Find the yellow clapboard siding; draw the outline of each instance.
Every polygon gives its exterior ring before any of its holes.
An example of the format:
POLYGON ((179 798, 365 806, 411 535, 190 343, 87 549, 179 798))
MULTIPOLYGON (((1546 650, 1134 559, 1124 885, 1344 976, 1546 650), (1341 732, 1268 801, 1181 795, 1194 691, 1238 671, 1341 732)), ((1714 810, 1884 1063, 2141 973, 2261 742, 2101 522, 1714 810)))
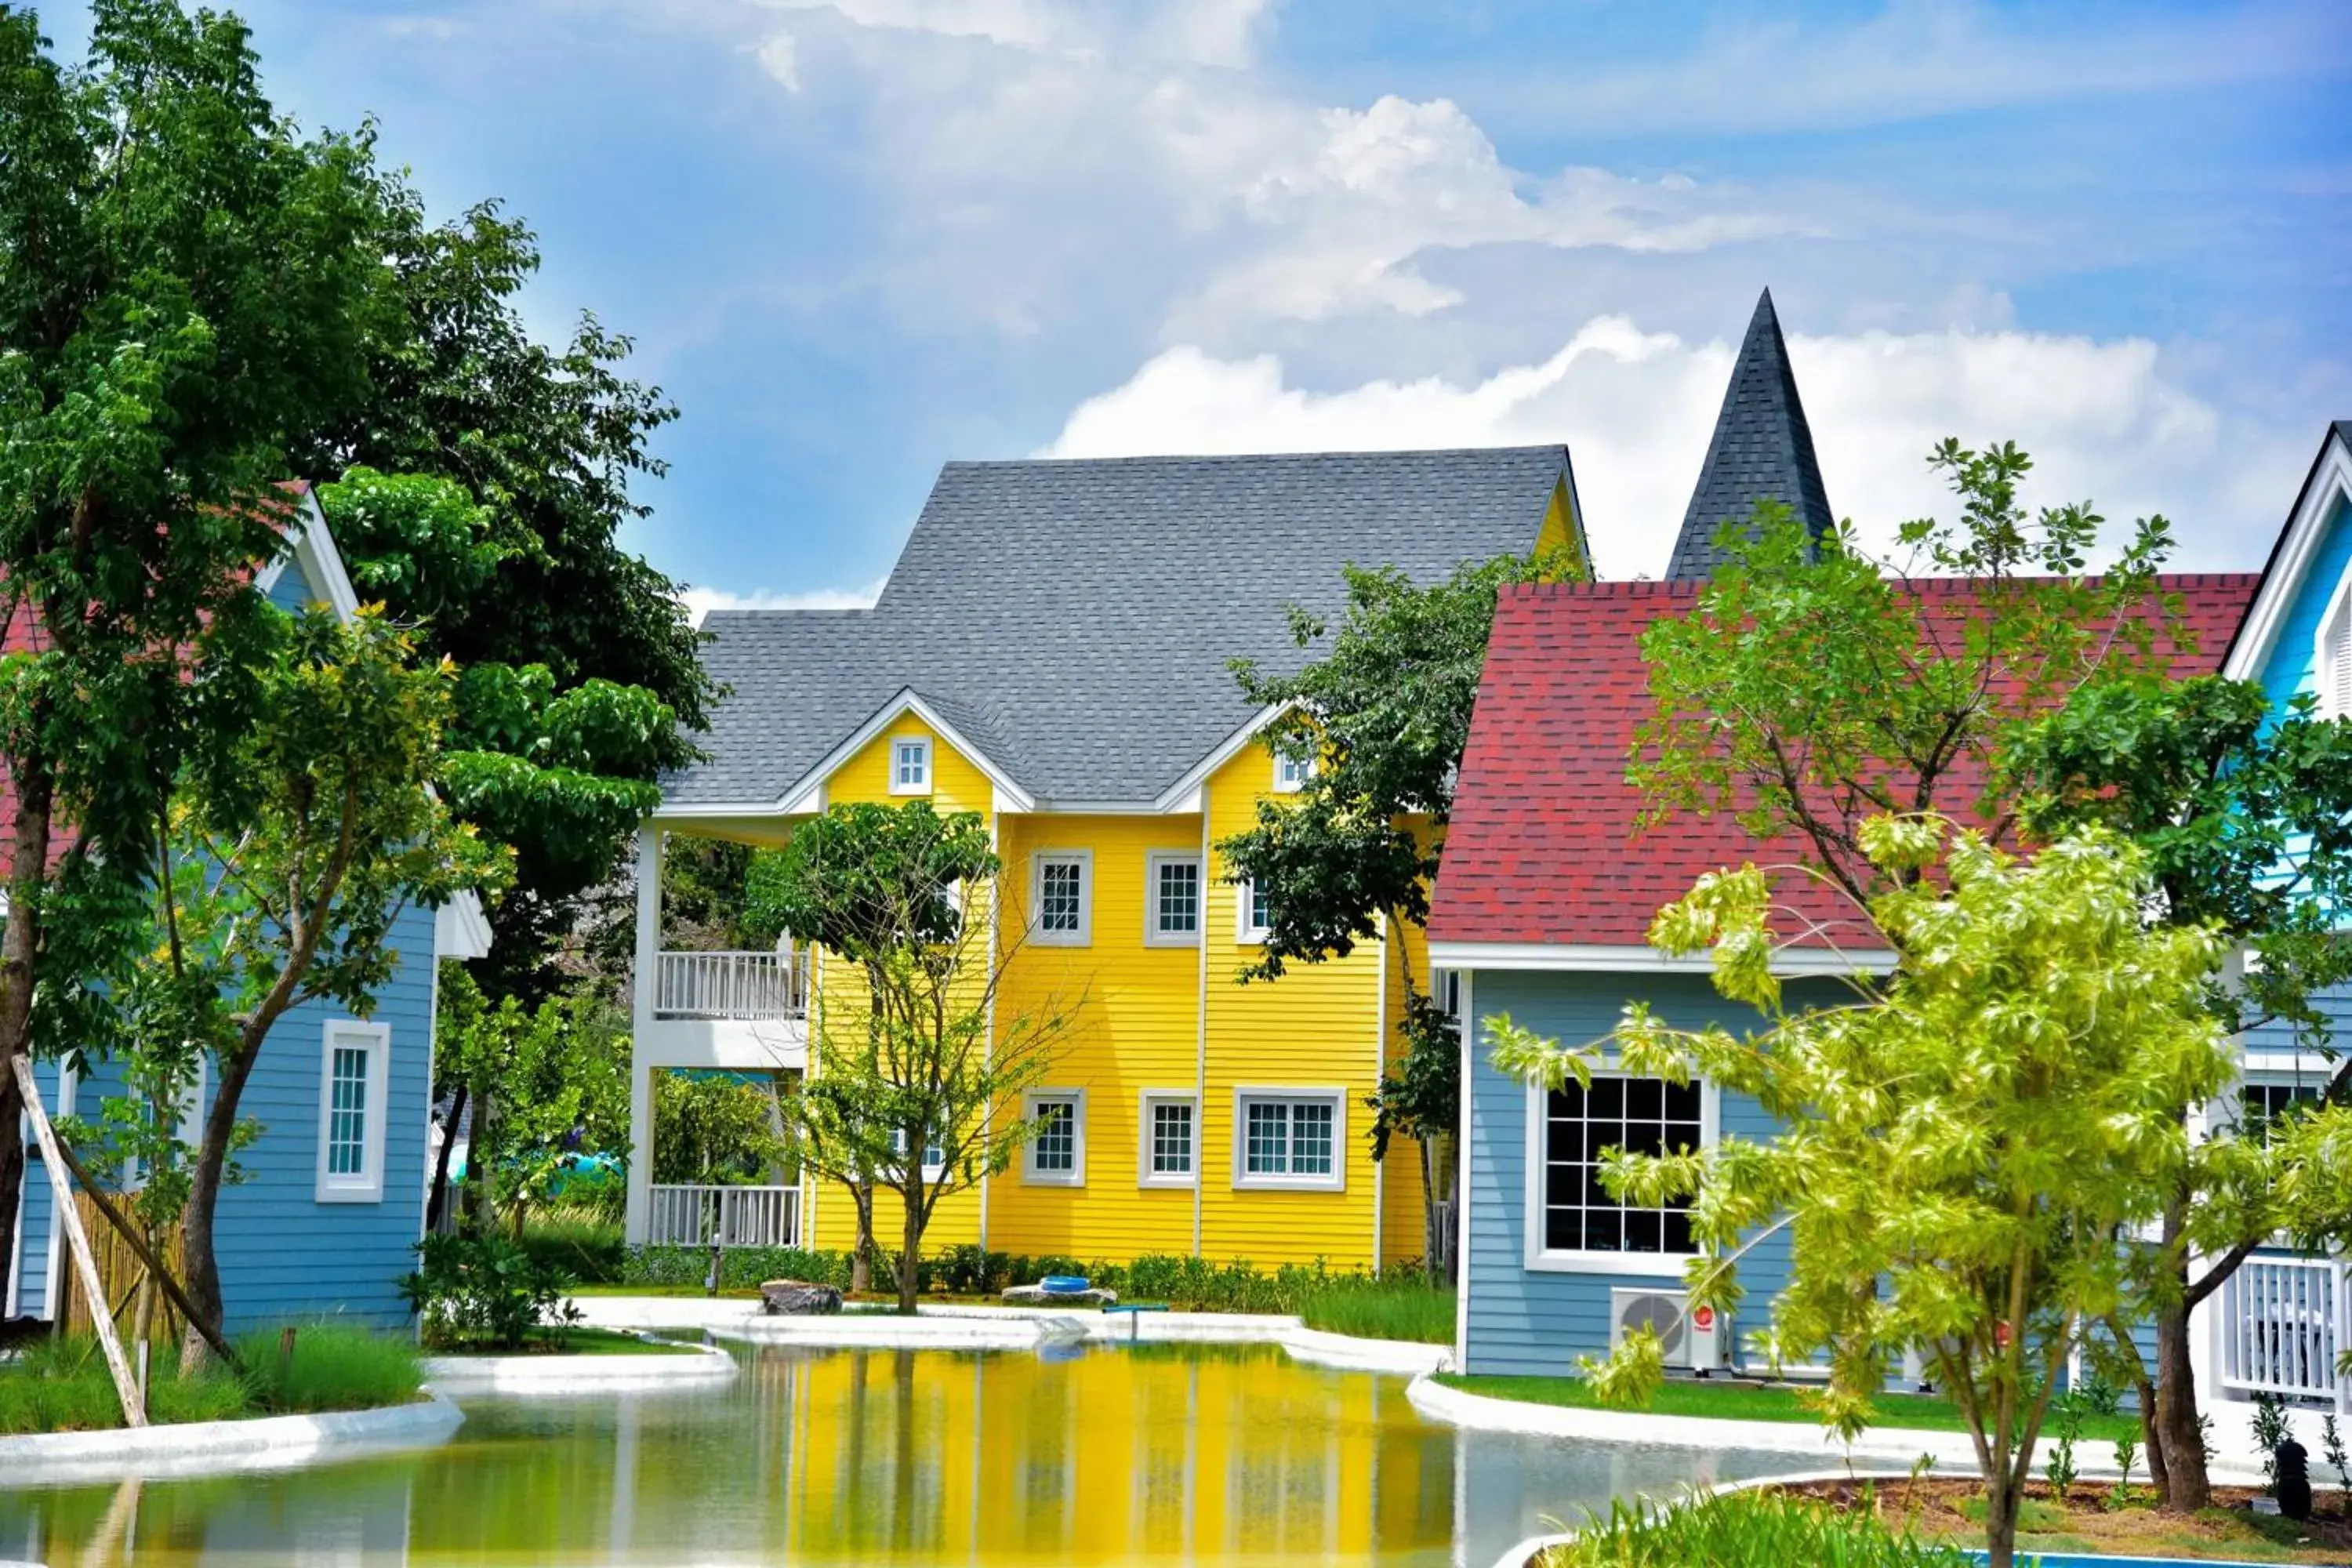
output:
POLYGON ((1055 1045, 1056 1060, 1039 1087, 1085 1091, 1085 1184, 1076 1188, 1030 1183, 1018 1167, 991 1183, 990 1247, 1001 1251, 1118 1259, 1191 1250, 1193 1205, 1190 1190, 1141 1187, 1141 1097, 1145 1090, 1191 1091, 1196 1079, 1201 953, 1196 946, 1156 946, 1146 943, 1147 883, 1153 852, 1197 858, 1202 845, 1197 816, 1091 816, 1053 815, 1002 818, 1003 931, 1010 949, 1029 920, 1034 864, 1042 851, 1085 851, 1091 859, 1091 906, 1087 944, 1063 947, 1029 940, 1013 952, 997 1006, 997 1038, 1006 1039, 1020 1018, 1066 1012, 1073 1025, 1055 1045))

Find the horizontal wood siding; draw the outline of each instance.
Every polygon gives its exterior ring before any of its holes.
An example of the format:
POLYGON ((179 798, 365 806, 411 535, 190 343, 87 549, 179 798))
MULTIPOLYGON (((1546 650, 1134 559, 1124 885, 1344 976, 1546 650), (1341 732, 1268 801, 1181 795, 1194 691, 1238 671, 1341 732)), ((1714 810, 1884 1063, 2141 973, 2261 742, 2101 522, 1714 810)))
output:
MULTIPOLYGON (((1479 1373, 1566 1374, 1580 1354, 1606 1352, 1612 1288, 1674 1285, 1654 1276, 1537 1272, 1525 1268, 1526 1089, 1492 1067, 1483 1042, 1486 1021, 1501 1015, 1561 1043, 1585 1043, 1606 1037, 1630 999, 1647 999, 1663 1020, 1685 1028, 1720 1022, 1737 1027, 1755 1016, 1716 996, 1705 976, 1593 973, 1532 973, 1481 971, 1473 979, 1471 1004, 1475 1019, 1470 1086, 1471 1144, 1466 1159, 1471 1214, 1465 1226, 1465 1276, 1469 1283, 1466 1370, 1479 1373)), ((1742 1335, 1763 1325, 1768 1304, 1787 1282, 1788 1249, 1782 1236, 1760 1241, 1740 1268, 1748 1297, 1736 1331, 1742 1335)), ((1773 1135, 1777 1125, 1751 1098, 1726 1091, 1721 1097, 1720 1135, 1761 1141, 1773 1135)))

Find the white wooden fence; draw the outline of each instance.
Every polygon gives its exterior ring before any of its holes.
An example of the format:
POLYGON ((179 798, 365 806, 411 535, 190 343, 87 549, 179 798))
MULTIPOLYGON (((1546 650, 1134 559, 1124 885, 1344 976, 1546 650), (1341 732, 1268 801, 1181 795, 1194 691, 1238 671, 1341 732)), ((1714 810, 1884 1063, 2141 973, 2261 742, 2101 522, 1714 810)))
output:
POLYGON ((737 1186, 656 1184, 651 1186, 646 1237, 648 1246, 707 1247, 715 1242, 726 1247, 793 1247, 799 1245, 799 1188, 788 1186, 737 1186))
POLYGON ((654 984, 653 1016, 668 1019, 756 1020, 792 1018, 804 1016, 806 997, 806 952, 788 956, 771 952, 662 952, 657 953, 654 984))
POLYGON ((2221 1380, 2224 1386, 2243 1394, 2265 1393, 2291 1399, 2333 1402, 2339 1411, 2352 1412, 2352 1379, 2338 1372, 2338 1358, 2352 1342, 2352 1289, 2347 1289, 2347 1264, 2342 1259, 2259 1258, 2249 1259, 2222 1285, 2217 1322, 2221 1344, 2221 1380))

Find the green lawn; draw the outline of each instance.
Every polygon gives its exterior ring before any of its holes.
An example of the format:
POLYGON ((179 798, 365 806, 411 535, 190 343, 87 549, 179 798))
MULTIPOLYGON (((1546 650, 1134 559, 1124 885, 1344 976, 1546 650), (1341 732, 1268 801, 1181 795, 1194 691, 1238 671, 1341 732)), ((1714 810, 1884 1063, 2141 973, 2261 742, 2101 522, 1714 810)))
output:
POLYGON ((448 1357, 534 1355, 698 1354, 698 1348, 689 1343, 660 1343, 648 1342, 632 1333, 588 1326, 570 1326, 545 1332, 535 1332, 529 1343, 516 1350, 469 1349, 435 1352, 448 1357))
MULTIPOLYGON (((1663 1384, 1645 1414, 1790 1423, 1816 1423, 1819 1417, 1790 1385, 1736 1382, 1724 1379, 1695 1380, 1673 1379, 1663 1384)), ((1498 1376, 1438 1373, 1435 1379, 1444 1385, 1486 1396, 1576 1408, 1602 1409, 1585 1379, 1574 1377, 1498 1376)), ((1877 1400, 1878 1427, 1963 1432, 1967 1427, 1956 1405, 1940 1396, 1891 1394, 1877 1400)), ((2138 1438, 2141 1428, 2137 1415, 2087 1416, 2082 1440, 2105 1445, 2126 1436, 2138 1438)))

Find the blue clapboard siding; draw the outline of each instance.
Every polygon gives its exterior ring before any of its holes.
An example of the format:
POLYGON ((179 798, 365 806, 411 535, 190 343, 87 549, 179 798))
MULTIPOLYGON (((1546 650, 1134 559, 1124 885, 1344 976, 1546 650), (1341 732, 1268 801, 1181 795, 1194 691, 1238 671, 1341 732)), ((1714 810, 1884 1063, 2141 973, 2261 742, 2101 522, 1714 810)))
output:
MULTIPOLYGON (((1482 1047, 1474 1047, 1470 1098, 1470 1146, 1465 1165, 1469 1189, 1465 1370, 1477 1373, 1564 1374, 1580 1354, 1606 1352, 1612 1289, 1623 1287, 1674 1288, 1675 1282, 1654 1276, 1539 1272, 1525 1268, 1527 1089, 1492 1067, 1482 1047)), ((1501 1014, 1545 1037, 1570 1045, 1601 1039, 1613 1027, 1628 1000, 1645 999, 1664 1022, 1680 1027, 1752 1026, 1756 1015, 1717 996, 1705 975, 1481 972, 1471 984, 1474 1038, 1484 1041, 1486 1021, 1501 1014)), ((1783 1235, 1766 1237, 1743 1260, 1740 1274, 1748 1294, 1735 1331, 1742 1336, 1767 1321, 1769 1302, 1787 1283, 1788 1248, 1783 1235)), ((1773 1136, 1777 1124, 1752 1098, 1727 1091, 1720 1096, 1719 1134, 1761 1140, 1773 1136)))
MULTIPOLYGON (((27 1135, 21 1213, 21 1277, 16 1286, 17 1315, 45 1318, 49 1286, 54 1206, 47 1172, 37 1142, 27 1135)), ((36 1062, 36 1079, 46 1108, 54 1115, 60 1109, 62 1071, 58 1063, 36 1062)))
MULTIPOLYGON (((294 1008, 272 1029, 240 1101, 240 1116, 260 1124, 260 1136, 236 1157, 246 1179, 223 1190, 216 1216, 215 1241, 230 1332, 282 1321, 338 1314, 392 1328, 409 1321, 395 1282, 414 1265, 412 1247, 422 1232, 434 1001, 435 919, 430 910, 411 908, 397 917, 391 940, 399 958, 393 978, 375 996, 373 1018, 390 1030, 383 1196, 373 1203, 317 1203, 324 1030, 330 1019, 355 1017, 353 1010, 314 1001, 294 1008)), ((27 1173, 22 1310, 37 1316, 44 1310, 49 1258, 50 1198, 45 1173, 37 1163, 27 1173)), ((121 1092, 120 1070, 101 1061, 78 1086, 76 1110, 94 1118, 104 1097, 121 1092)), ((290 612, 314 598, 299 563, 289 561, 268 597, 290 612)), ((57 1107, 56 1068, 45 1068, 42 1087, 57 1107)))

